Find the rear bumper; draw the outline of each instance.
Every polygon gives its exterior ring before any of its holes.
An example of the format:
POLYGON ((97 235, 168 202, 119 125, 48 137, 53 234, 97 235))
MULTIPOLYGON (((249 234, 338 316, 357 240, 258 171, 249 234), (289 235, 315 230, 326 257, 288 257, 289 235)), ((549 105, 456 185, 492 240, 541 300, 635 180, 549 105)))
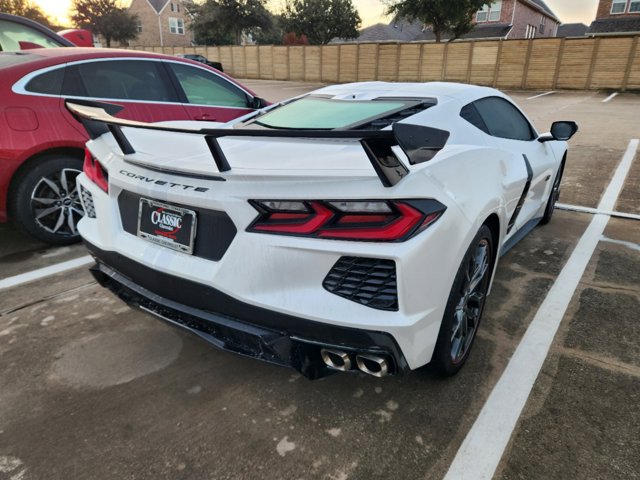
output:
POLYGON ((309 320, 250 305, 235 299, 214 288, 152 269, 115 252, 102 250, 85 241, 87 247, 96 260, 96 264, 91 270, 97 281, 130 305, 151 313, 172 324, 188 330, 221 349, 275 364, 292 367, 308 378, 315 379, 334 372, 323 363, 320 353, 321 348, 330 348, 344 351, 354 356, 359 353, 383 356, 389 360, 389 374, 400 374, 408 371, 409 367, 396 341, 389 333, 342 327, 309 320))

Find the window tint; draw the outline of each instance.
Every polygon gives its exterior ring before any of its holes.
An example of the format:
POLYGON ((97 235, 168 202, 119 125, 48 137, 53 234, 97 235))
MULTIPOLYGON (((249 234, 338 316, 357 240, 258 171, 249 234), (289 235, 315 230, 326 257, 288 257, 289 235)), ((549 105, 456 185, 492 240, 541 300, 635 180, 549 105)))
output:
POLYGON ((30 92, 45 94, 60 95, 61 92, 64 74, 64 68, 59 68, 54 70, 44 73, 35 77, 26 85, 25 89, 30 92))
POLYGON ((329 129, 342 128, 368 120, 372 120, 400 110, 408 103, 402 100, 394 101, 366 101, 338 100, 308 96, 275 109, 261 116, 256 123, 272 128, 307 129, 329 129))
POLYGON ((225 79, 203 69, 186 65, 175 63, 169 63, 170 68, 174 71, 180 84, 184 91, 189 103, 200 105, 212 105, 247 108, 247 97, 243 91, 225 79))
POLYGON ((518 109, 509 102, 499 97, 489 97, 477 101, 473 103, 480 117, 486 126, 486 130, 489 134, 496 137, 517 140, 529 141, 535 138, 533 131, 527 119, 522 115, 518 109))
POLYGON ((464 107, 461 111, 461 117, 484 132, 490 135, 490 133, 482 118, 473 103, 471 103, 464 107))
POLYGON ((111 61, 88 62, 68 67, 63 87, 63 95, 111 99, 151 101, 170 102, 176 102, 167 80, 163 74, 161 62, 137 60, 115 60, 111 61))

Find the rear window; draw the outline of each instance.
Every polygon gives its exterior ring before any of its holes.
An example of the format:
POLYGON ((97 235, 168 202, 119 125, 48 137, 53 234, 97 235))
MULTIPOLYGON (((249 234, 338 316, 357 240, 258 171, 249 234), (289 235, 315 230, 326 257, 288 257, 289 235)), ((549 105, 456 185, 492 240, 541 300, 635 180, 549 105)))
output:
POLYGON ((37 75, 26 85, 25 90, 31 92, 45 94, 60 95, 64 76, 64 68, 57 68, 57 69, 37 75))
POLYGON ((163 77, 161 62, 133 59, 135 60, 112 60, 90 61, 66 67, 66 73, 62 91, 62 95, 94 98, 167 102, 176 102, 175 96, 170 88, 168 80, 163 77))
POLYGON ((314 97, 306 97, 276 109, 260 117, 255 123, 271 128, 292 129, 332 129, 349 127, 387 115, 403 109, 407 106, 408 102, 403 100, 386 100, 364 101, 342 100, 314 97))

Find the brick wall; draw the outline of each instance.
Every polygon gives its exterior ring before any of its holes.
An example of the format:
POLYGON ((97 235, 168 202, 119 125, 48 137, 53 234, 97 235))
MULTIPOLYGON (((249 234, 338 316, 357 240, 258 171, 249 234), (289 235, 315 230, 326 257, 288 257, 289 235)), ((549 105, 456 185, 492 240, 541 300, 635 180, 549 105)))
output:
POLYGON ((193 33, 189 27, 190 19, 185 10, 182 0, 172 0, 164 7, 159 16, 156 12, 146 0, 133 0, 129 9, 130 13, 138 15, 142 24, 142 30, 136 39, 130 42, 130 46, 156 46, 160 45, 170 47, 186 47, 191 46, 193 38, 193 33), (171 33, 169 23, 170 17, 183 19, 184 25, 184 34, 179 34, 171 33), (180 12, 171 12, 171 2, 175 5, 180 5, 180 12))
POLYGON ((515 5, 518 0, 503 0, 502 7, 500 22, 503 23, 511 24, 513 17, 513 13, 515 5))
POLYGON ((142 25, 142 31, 140 32, 135 40, 129 41, 132 46, 160 45, 160 36, 158 26, 158 18, 155 11, 146 0, 133 0, 129 9, 129 13, 137 15, 142 25))
MULTIPOLYGON (((617 18, 621 17, 624 14, 617 14, 611 15, 611 12, 613 0, 600 0, 596 16, 596 19, 617 18)), ((625 16, 640 16, 640 13, 626 13, 625 16)), ((628 10, 628 4, 627 7, 628 10)))
POLYGON ((553 19, 545 15, 539 10, 519 0, 503 0, 501 11, 500 20, 495 22, 482 22, 482 24, 500 23, 509 24, 513 23, 514 27, 509 36, 510 39, 525 39, 528 24, 537 28, 536 38, 547 38, 555 36, 557 24, 553 19), (539 31, 541 20, 544 15, 546 18, 546 24, 544 28, 544 34, 539 31))
MULTIPOLYGON (((557 22, 547 16, 542 14, 539 10, 533 8, 522 2, 518 2, 515 15, 513 28, 509 36, 510 39, 525 38, 527 27, 529 25, 536 27, 536 38, 544 38, 555 37, 557 22), (544 33, 540 33, 540 25, 543 17, 546 17, 546 24, 544 28, 544 33)), ((509 22, 512 21, 510 17, 509 22)))

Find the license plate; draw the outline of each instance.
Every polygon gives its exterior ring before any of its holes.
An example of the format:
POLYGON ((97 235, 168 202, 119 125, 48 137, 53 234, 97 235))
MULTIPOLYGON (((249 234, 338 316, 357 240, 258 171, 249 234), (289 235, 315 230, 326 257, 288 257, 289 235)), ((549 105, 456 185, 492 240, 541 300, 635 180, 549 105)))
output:
POLYGON ((195 211, 184 208, 166 204, 147 199, 141 198, 139 204, 139 211, 137 235, 153 243, 185 253, 192 254, 195 236, 197 217, 195 211))

